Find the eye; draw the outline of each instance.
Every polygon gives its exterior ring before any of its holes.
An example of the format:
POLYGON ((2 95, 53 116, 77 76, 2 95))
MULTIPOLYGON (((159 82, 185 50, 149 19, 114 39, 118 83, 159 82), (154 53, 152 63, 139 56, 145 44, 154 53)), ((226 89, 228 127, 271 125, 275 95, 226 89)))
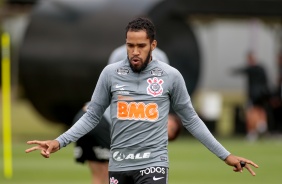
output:
POLYGON ((133 48, 134 46, 131 44, 127 44, 128 49, 129 48, 133 48))
POLYGON ((147 46, 145 44, 141 44, 137 46, 139 46, 139 48, 143 48, 147 46))

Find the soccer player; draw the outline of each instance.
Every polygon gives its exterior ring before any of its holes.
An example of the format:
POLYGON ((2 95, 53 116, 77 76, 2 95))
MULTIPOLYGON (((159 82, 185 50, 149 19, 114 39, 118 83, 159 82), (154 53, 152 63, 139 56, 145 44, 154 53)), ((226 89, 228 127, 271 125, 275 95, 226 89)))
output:
MULTIPOLYGON (((110 154, 110 126, 111 122, 109 109, 107 109, 104 114, 99 124, 95 128, 85 135, 77 140, 75 146, 74 154, 76 162, 81 163, 87 162, 91 173, 92 184, 104 184, 109 183, 108 172, 108 163, 110 154)), ((171 141, 176 139, 180 133, 182 127, 180 118, 173 112, 169 113, 168 122, 167 129, 168 127, 168 140, 171 141)), ((114 63, 124 59, 126 59, 127 52, 126 49, 126 45, 124 44, 114 50, 110 56, 108 64, 114 63)), ((162 61, 169 64, 168 58, 164 52, 160 49, 156 48, 152 53, 152 58, 162 61)), ((77 114, 74 119, 74 123, 86 112, 87 108, 87 103, 77 114)))
POLYGON ((178 70, 165 63, 152 59, 151 54, 157 45, 155 29, 153 24, 149 19, 140 17, 129 22, 126 28, 126 35, 127 58, 119 62, 106 66, 101 73, 86 113, 68 130, 55 139, 43 141, 33 140, 26 143, 36 145, 26 150, 27 153, 36 150, 40 150, 43 157, 49 158, 51 153, 55 152, 80 138, 94 128, 99 122, 106 108, 110 105, 111 121, 111 145, 109 167, 109 175, 110 183, 127 184, 127 183, 136 184, 146 183, 147 184, 168 184, 168 169, 169 165, 167 145, 168 144, 167 129, 167 124, 169 109, 171 104, 176 113, 181 119, 182 123, 186 129, 219 158, 232 167, 235 172, 242 172, 242 167, 240 163, 242 161, 246 163, 245 167, 252 175, 256 175, 251 166, 258 167, 254 162, 245 158, 236 156, 232 154, 221 145, 210 132, 193 108, 183 77, 178 70))

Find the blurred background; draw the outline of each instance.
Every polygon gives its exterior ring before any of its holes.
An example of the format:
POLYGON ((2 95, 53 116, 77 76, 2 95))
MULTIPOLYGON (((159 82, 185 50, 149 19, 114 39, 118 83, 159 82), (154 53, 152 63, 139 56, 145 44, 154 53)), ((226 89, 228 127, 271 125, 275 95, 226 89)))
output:
MULTIPOLYGON (((125 27, 130 20, 138 16, 148 16, 154 23, 157 29, 158 47, 166 53, 172 66, 178 69, 184 77, 195 108, 210 130, 225 143, 229 145, 230 141, 236 148, 240 142, 248 149, 251 143, 257 147, 253 148, 258 151, 254 153, 246 151, 252 157, 262 150, 272 150, 278 160, 282 153, 281 149, 282 113, 281 99, 282 63, 282 0, 125 0, 5 0, 1 0, 0 5, 0 33, 8 33, 11 40, 10 48, 11 70, 11 105, 12 135, 14 155, 24 154, 25 142, 32 139, 52 139, 56 137, 70 126, 76 113, 90 99, 100 73, 107 64, 109 56, 114 49, 125 43, 125 27), (248 119, 249 115, 250 100, 248 95, 250 87, 247 75, 235 75, 239 69, 246 68, 248 63, 247 53, 252 52, 265 74, 267 93, 263 101, 264 119, 257 122, 266 124, 263 128, 259 128, 257 137, 248 137, 249 133, 248 119), (268 148, 261 146, 276 143, 268 148)), ((23 170, 15 170, 15 183, 30 183, 28 175, 33 175, 23 170), (25 173, 23 178, 20 173, 25 173)), ((72 164, 74 172, 81 172, 87 182, 88 171, 82 167, 77 168, 72 164)), ((187 131, 182 131, 180 145, 187 140, 192 141, 190 135, 187 131)), ((172 173, 172 183, 185 183, 185 173, 181 181, 177 181, 182 177, 172 173)), ((66 158, 66 163, 72 163, 71 148, 67 155, 58 156, 59 160, 66 158)), ((2 82, 0 82, 1 106, 1 118, 5 108, 2 96, 2 82)), ((60 176, 60 183, 72 183, 62 179, 70 178, 66 171, 66 177, 60 176)), ((21 161, 13 162, 15 168, 24 160, 29 158, 19 156, 21 161)), ((226 183, 220 176, 214 183, 226 183)), ((3 59, 3 47, 1 43, 1 55, 3 59)), ((0 180, 6 181, 0 173, 0 180)), ((32 164, 31 158, 26 164, 32 164)), ((191 183, 200 183, 199 179, 191 183)), ((260 82, 258 76, 254 81, 260 82)), ((30 166, 30 171, 36 166, 30 166)), ((179 152, 186 152, 179 148, 179 152)), ((3 130, 1 125, 0 129, 2 134, 3 130)), ((271 182, 277 183, 278 179, 271 182)), ((57 183, 49 181, 45 183, 57 183)))

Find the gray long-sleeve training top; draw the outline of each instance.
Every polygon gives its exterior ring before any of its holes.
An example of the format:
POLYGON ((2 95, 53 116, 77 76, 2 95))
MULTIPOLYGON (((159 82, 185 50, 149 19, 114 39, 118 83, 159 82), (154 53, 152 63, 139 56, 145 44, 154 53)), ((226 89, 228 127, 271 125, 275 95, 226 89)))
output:
POLYGON ((167 146, 168 142, 167 129, 167 121, 170 105, 181 119, 184 126, 187 130, 219 158, 223 160, 230 154, 214 137, 203 122, 198 116, 193 107, 183 78, 179 71, 165 63, 153 59, 144 70, 139 73, 135 73, 131 70, 128 59, 106 66, 100 76, 90 102, 86 113, 68 130, 57 138, 61 147, 67 146, 70 142, 74 142, 95 127, 100 120, 106 108, 110 105, 111 123, 111 146, 109 166, 109 171, 124 171, 141 169, 154 166, 159 166, 168 167, 168 153, 167 146))

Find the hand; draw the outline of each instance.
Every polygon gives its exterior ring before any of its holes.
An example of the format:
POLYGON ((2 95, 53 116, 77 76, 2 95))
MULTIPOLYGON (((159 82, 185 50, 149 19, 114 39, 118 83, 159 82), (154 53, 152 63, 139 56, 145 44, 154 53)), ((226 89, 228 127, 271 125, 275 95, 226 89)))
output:
POLYGON ((247 159, 240 157, 232 155, 230 155, 225 159, 225 163, 231 166, 235 166, 234 167, 233 171, 238 172, 242 172, 243 170, 243 169, 240 164, 240 161, 242 161, 246 163, 246 165, 244 166, 253 176, 257 175, 255 173, 250 166, 251 165, 255 167, 256 168, 260 167, 259 166, 253 162, 247 159))
POLYGON ((25 150, 26 154, 27 153, 37 150, 41 150, 41 155, 46 158, 48 158, 50 157, 50 153, 53 153, 59 150, 60 148, 59 142, 56 140, 52 140, 42 141, 35 140, 31 141, 28 141, 27 144, 36 144, 38 145, 25 150))

